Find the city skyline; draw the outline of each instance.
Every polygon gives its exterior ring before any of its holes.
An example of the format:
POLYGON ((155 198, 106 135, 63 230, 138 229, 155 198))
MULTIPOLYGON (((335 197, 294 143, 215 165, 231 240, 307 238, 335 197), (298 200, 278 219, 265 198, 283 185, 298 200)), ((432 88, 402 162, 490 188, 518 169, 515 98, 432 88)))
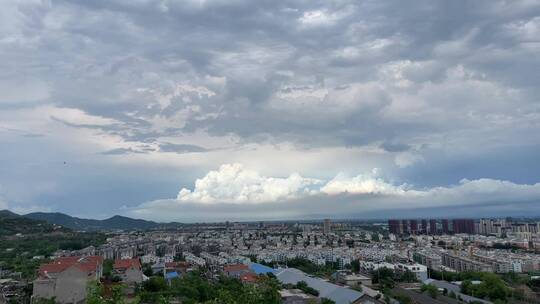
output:
POLYGON ((39 211, 65 213, 76 217, 105 219, 115 214, 163 222, 197 222, 304 219, 393 218, 540 216, 540 87, 540 4, 535 2, 481 1, 420 1, 413 6, 397 1, 191 1, 3 1, 0 13, 0 156, 0 207, 21 214, 39 211))

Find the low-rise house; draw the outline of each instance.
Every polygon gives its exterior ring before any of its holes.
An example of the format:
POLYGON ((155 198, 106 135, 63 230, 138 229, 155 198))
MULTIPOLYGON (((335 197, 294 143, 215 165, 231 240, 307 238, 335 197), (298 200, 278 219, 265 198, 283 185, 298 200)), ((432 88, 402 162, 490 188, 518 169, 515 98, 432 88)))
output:
POLYGON ((39 298, 50 299, 54 297, 57 303, 84 303, 86 296, 86 291, 88 283, 93 280, 99 280, 102 274, 103 268, 103 258, 99 256, 90 256, 86 257, 63 257, 55 259, 52 263, 41 265, 38 271, 38 278, 34 281, 33 288, 33 298, 39 298))
POLYGON ((412 272, 415 276, 417 280, 422 281, 426 280, 428 278, 427 271, 427 266, 416 263, 409 264, 399 263, 395 265, 394 270, 402 272, 408 271, 412 272))
POLYGON ((165 273, 165 263, 158 262, 151 265, 152 273, 156 275, 164 275, 165 273))
POLYGON ((184 252, 183 254, 185 261, 189 263, 194 266, 198 267, 202 267, 206 265, 206 263, 204 259, 196 256, 188 252, 184 252))
POLYGON ((172 281, 173 280, 181 277, 181 274, 175 271, 170 272, 166 273, 164 279, 165 277, 166 282, 170 285, 172 281))
POLYGON ((253 272, 259 275, 261 274, 265 275, 269 273, 275 274, 277 270, 261 264, 255 263, 250 263, 249 265, 249 269, 253 272))
POLYGON ((307 294, 302 291, 303 290, 297 289, 284 289, 279 291, 283 304, 299 304, 318 303, 320 302, 318 298, 312 295, 307 294))
POLYGON ((113 267, 113 271, 114 275, 119 276, 123 282, 130 284, 133 283, 141 283, 143 280, 143 274, 141 264, 138 258, 132 259, 120 259, 116 260, 113 267))
POLYGON ((248 272, 241 274, 239 279, 242 283, 253 284, 257 282, 258 281, 258 277, 255 273, 251 272, 248 272))
POLYGON ((351 272, 344 271, 340 271, 336 273, 336 278, 339 283, 349 286, 354 287, 365 285, 369 286, 372 285, 372 281, 369 277, 359 274, 355 274, 351 272))
POLYGON ((241 275, 250 272, 248 265, 242 264, 234 264, 232 265, 228 265, 224 266, 224 272, 226 276, 239 279, 241 275))
POLYGON ((190 268, 190 267, 189 263, 179 261, 181 262, 171 262, 165 263, 165 274, 166 274, 170 272, 176 272, 180 274, 187 273, 190 268))

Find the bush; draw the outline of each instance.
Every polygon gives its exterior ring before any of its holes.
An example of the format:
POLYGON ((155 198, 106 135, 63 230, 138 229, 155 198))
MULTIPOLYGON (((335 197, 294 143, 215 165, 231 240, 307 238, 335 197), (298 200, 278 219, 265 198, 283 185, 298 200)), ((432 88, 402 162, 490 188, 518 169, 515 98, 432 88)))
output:
POLYGON ((504 282, 500 277, 495 274, 491 273, 483 273, 481 276, 482 283, 475 285, 473 285, 471 280, 467 280, 463 281, 461 288, 462 293, 463 293, 480 298, 486 298, 492 301, 498 300, 505 301, 510 293, 504 282))
POLYGON ((164 278, 162 277, 155 276, 142 283, 144 291, 154 292, 158 292, 167 290, 168 286, 164 278))
POLYGON ((319 292, 315 289, 309 286, 308 285, 305 281, 299 281, 296 285, 295 287, 303 291, 308 294, 310 294, 314 296, 318 296, 319 294, 319 292))
POLYGON ((411 298, 405 295, 397 295, 393 297, 401 304, 408 304, 412 303, 412 302, 411 298))
POLYGON ((423 284, 421 288, 422 293, 423 292, 427 292, 430 296, 431 297, 435 299, 437 296, 439 292, 437 287, 433 285, 423 284))

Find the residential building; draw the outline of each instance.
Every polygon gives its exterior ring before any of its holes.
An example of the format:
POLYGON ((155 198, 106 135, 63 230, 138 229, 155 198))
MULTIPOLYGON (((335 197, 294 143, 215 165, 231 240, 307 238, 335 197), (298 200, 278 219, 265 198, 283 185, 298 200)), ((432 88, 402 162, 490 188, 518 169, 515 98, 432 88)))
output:
POLYGON ((366 286, 364 287, 362 292, 327 282, 321 279, 309 276, 297 269, 293 268, 288 268, 284 269, 279 269, 276 274, 277 279, 284 284, 296 284, 301 281, 306 282, 309 287, 313 288, 319 292, 319 298, 327 298, 333 301, 337 304, 347 304, 374 303, 378 303, 374 298, 368 295, 368 293, 377 294, 377 292, 366 286), (368 290, 370 291, 364 291, 364 289, 368 290))
POLYGON ((394 270, 401 272, 409 271, 415 274, 417 280, 422 281, 427 279, 428 278, 427 271, 427 266, 416 263, 408 264, 402 263, 398 263, 396 264, 395 265, 394 270))
POLYGON ((250 272, 249 266, 244 264, 235 264, 231 265, 228 265, 224 266, 223 271, 227 277, 240 278, 241 275, 250 272))
POLYGON ((279 290, 279 293, 283 304, 302 304, 317 303, 317 297, 315 296, 304 293, 302 290, 298 289, 281 289, 283 290, 279 290))
POLYGON ((390 233, 394 234, 399 235, 402 233, 400 225, 400 221, 398 220, 393 219, 388 221, 389 231, 390 233))
POLYGON ((119 259, 115 260, 113 267, 113 272, 115 276, 119 276, 123 282, 128 284, 137 283, 141 283, 143 280, 143 274, 141 264, 139 258, 134 258, 132 259, 119 259))
POLYGON ((33 285, 33 298, 36 299, 40 298, 47 299, 55 298, 56 303, 84 303, 86 298, 87 288, 88 283, 93 280, 98 280, 102 276, 103 266, 103 258, 99 256, 88 256, 86 257, 75 256, 71 257, 63 257, 55 259, 52 263, 41 265, 38 271, 38 276, 33 285))
POLYGON ((436 235, 438 232, 437 225, 437 221, 434 219, 430 219, 429 222, 429 234, 434 235, 436 235))
POLYGON ((331 231, 331 223, 330 219, 326 219, 324 220, 323 229, 323 233, 325 234, 329 234, 331 231))
POLYGON ((445 234, 449 234, 450 232, 449 224, 449 220, 447 219, 442 219, 441 224, 442 222, 442 233, 445 234))
POLYGON ((427 268, 439 271, 441 268, 441 257, 440 255, 425 251, 416 251, 413 255, 413 260, 420 264, 425 265, 427 268))
POLYGON ((488 272, 493 272, 492 266, 478 261, 476 261, 466 257, 449 253, 441 253, 441 259, 442 265, 450 268, 455 270, 459 272, 471 271, 488 272))
POLYGON ((453 229, 452 232, 456 234, 461 233, 470 234, 474 234, 474 220, 470 219, 453 219, 452 221, 452 225, 453 229))
POLYGON ((360 274, 355 274, 349 271, 338 271, 336 274, 336 281, 340 283, 351 287, 355 287, 363 285, 366 286, 372 286, 372 281, 370 277, 364 276, 360 274))

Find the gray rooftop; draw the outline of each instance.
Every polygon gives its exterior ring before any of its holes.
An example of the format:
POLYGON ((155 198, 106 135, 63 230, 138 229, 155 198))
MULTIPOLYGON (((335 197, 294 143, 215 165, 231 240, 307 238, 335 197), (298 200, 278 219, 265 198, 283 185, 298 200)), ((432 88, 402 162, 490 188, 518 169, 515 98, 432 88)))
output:
POLYGON ((358 291, 343 287, 330 283, 318 278, 311 277, 299 270, 294 268, 289 268, 285 269, 279 269, 276 275, 279 281, 285 284, 295 284, 301 281, 305 281, 307 285, 315 289, 319 292, 319 296, 333 300, 337 304, 349 304, 361 297, 363 293, 358 291))

